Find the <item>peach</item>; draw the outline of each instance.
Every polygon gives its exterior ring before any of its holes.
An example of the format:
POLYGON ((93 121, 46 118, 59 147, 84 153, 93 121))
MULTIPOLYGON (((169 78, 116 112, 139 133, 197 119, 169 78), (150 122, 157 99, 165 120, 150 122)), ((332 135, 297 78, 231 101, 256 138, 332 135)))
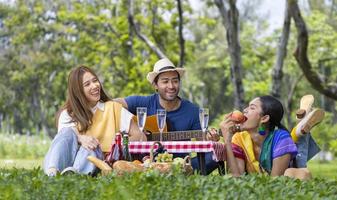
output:
POLYGON ((245 122, 247 119, 246 115, 245 117, 244 115, 241 111, 237 110, 234 110, 231 115, 230 118, 231 116, 231 120, 238 124, 245 122))

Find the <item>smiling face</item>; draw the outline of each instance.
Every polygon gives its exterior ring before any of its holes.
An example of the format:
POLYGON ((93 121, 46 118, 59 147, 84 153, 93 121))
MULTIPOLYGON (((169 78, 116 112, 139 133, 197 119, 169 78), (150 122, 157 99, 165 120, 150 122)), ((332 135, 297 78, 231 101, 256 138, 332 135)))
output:
POLYGON ((94 107, 100 99, 101 96, 100 95, 101 86, 99 81, 98 78, 91 73, 89 72, 84 72, 82 80, 83 92, 86 98, 86 99, 91 107, 94 107))
POLYGON ((156 83, 154 83, 155 88, 162 99, 166 101, 174 101, 177 97, 179 92, 180 86, 180 79, 178 73, 175 71, 168 71, 170 72, 166 72, 159 74, 157 78, 158 78, 156 83))
POLYGON ((247 121, 242 124, 241 127, 244 130, 256 130, 259 126, 261 123, 265 123, 268 122, 269 118, 269 116, 267 115, 261 115, 263 114, 262 107, 262 103, 259 98, 255 98, 250 102, 248 107, 244 109, 244 114, 247 118, 247 121))

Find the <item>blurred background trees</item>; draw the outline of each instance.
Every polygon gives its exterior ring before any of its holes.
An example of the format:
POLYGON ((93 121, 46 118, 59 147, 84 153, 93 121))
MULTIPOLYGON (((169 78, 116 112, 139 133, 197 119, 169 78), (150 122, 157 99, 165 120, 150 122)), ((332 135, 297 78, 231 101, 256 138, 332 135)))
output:
MULTIPOLYGON (((54 115, 66 99, 67 75, 74 66, 84 64, 96 70, 109 94, 113 97, 120 97, 135 94, 149 95, 153 90, 145 78, 157 59, 165 55, 178 65, 183 67, 188 71, 183 81, 180 95, 201 106, 209 107, 213 126, 217 126, 224 113, 229 112, 235 108, 240 110, 253 98, 260 95, 272 94, 282 101, 287 111, 283 122, 290 128, 294 125, 295 111, 298 107, 301 96, 310 93, 316 97, 315 107, 324 108, 328 113, 325 121, 312 132, 324 149, 337 150, 336 124, 337 120, 336 100, 317 91, 309 81, 293 55, 298 45, 297 31, 293 18, 288 19, 289 25, 276 28, 270 22, 267 15, 261 12, 263 0, 246 1, 224 0, 191 1, 183 0, 170 1, 158 0, 128 0, 122 1, 100 0, 84 0, 80 1, 62 0, 18 0, 8 2, 0 0, 0 133, 17 133, 29 135, 44 134, 52 137, 56 134, 54 115), (290 28, 288 33, 284 33, 286 27, 290 28), (287 40, 282 39, 288 34, 287 40), (278 87, 274 86, 277 79, 278 87), (280 67, 275 71, 276 66, 280 67)), ((337 88, 337 1, 304 0, 298 2, 301 14, 306 24, 309 39, 307 54, 311 67, 325 88, 337 88)), ((280 17, 278 21, 283 22, 288 18, 280 17)), ((282 2, 287 12, 286 0, 282 2)))

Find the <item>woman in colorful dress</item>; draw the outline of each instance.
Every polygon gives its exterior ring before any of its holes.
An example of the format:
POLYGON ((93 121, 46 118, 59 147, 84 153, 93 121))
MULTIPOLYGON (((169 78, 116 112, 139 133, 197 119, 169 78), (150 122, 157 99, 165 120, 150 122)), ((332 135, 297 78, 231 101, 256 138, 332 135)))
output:
POLYGON ((220 127, 224 137, 227 154, 227 162, 231 173, 235 176, 239 176, 246 173, 266 173, 272 176, 279 176, 284 175, 285 171, 289 168, 291 162, 297 153, 297 148, 288 131, 281 123, 284 112, 282 104, 276 99, 270 96, 262 96, 254 99, 250 102, 248 107, 244 109, 244 115, 248 119, 239 126, 232 120, 230 114, 226 115, 224 120, 221 122, 220 127))

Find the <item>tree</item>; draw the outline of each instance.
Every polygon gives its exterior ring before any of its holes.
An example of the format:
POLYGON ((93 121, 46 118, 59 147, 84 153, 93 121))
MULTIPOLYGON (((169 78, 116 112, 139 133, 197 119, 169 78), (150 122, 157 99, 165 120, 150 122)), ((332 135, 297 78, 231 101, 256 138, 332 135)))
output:
POLYGON ((287 54, 287 48, 288 40, 290 32, 291 18, 290 18, 288 1, 286 1, 285 12, 281 38, 280 39, 277 52, 277 56, 275 64, 273 69, 272 76, 272 80, 271 95, 276 97, 276 98, 280 99, 281 95, 281 88, 283 73, 282 69, 283 67, 284 60, 287 54))
POLYGON ((289 0, 290 9, 290 14, 294 20, 297 31, 297 47, 295 51, 294 55, 297 61, 305 76, 311 84, 311 86, 317 90, 321 93, 333 99, 337 100, 337 82, 324 83, 326 82, 313 70, 310 62, 307 55, 308 41, 308 34, 307 30, 306 25, 301 15, 301 13, 297 4, 297 1, 289 0))
POLYGON ((226 37, 228 45, 231 61, 231 78, 234 89, 234 95, 235 99, 234 104, 235 107, 242 110, 244 106, 244 89, 242 83, 242 74, 241 70, 242 66, 241 55, 241 49, 239 39, 239 13, 236 7, 236 0, 229 0, 228 8, 225 7, 225 2, 222 0, 215 0, 215 3, 218 8, 221 15, 223 24, 226 29, 226 37))

